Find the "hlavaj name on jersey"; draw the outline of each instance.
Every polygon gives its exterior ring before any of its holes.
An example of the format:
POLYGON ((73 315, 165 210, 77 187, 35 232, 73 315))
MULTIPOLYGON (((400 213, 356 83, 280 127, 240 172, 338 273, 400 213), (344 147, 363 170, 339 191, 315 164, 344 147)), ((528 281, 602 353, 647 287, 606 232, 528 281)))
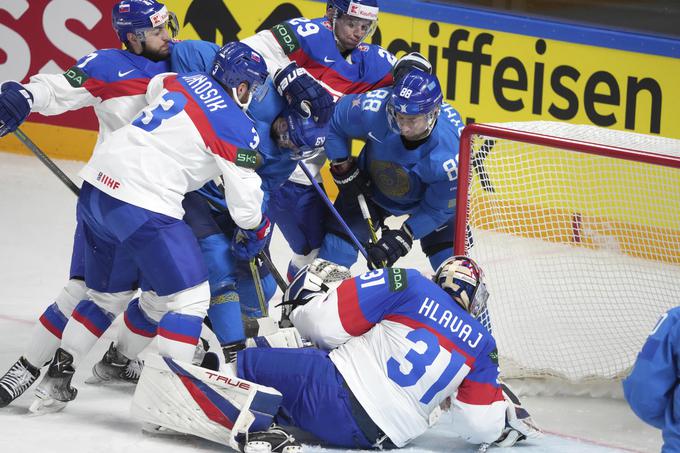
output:
POLYGON ((473 342, 468 340, 473 330, 472 327, 450 311, 445 309, 440 312, 440 304, 426 296, 420 307, 418 313, 448 329, 453 333, 457 334, 458 338, 467 343, 471 348, 475 348, 479 343, 483 335, 481 332, 477 332, 477 337, 473 342))
POLYGON ((198 74, 194 75, 184 76, 182 78, 198 97, 198 98, 202 100, 206 107, 212 112, 222 109, 227 108, 227 104, 214 86, 213 82, 204 74, 198 74))

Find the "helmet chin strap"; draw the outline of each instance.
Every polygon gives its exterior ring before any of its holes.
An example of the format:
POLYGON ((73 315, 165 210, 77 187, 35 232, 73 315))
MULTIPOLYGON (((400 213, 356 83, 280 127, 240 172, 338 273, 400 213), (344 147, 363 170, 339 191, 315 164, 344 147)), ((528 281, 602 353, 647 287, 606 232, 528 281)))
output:
POLYGON ((237 105, 245 112, 248 108, 248 107, 252 100, 252 93, 248 92, 248 98, 246 102, 242 103, 239 98, 236 91, 236 88, 233 87, 231 88, 232 96, 237 105))

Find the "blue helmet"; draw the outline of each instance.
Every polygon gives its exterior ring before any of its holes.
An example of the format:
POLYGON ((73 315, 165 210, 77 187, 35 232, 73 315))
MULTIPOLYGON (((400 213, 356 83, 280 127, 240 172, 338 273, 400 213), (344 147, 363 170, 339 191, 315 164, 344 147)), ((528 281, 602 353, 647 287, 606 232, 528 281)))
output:
POLYGON ((427 123, 427 134, 429 135, 436 121, 443 97, 440 85, 436 76, 427 73, 418 69, 412 69, 393 86, 392 94, 387 106, 388 121, 392 130, 397 133, 401 133, 397 120, 397 114, 406 115, 426 115, 427 123))
POLYGON ((442 263, 433 276, 433 281, 444 290, 464 309, 476 318, 484 312, 486 308, 488 297, 483 272, 476 262, 470 258, 465 256, 453 256, 442 263))
POLYGON ((323 150, 328 132, 329 126, 329 121, 321 125, 310 118, 304 118, 295 110, 288 108, 282 115, 288 125, 287 129, 287 133, 279 138, 285 143, 282 146, 290 149, 290 156, 291 160, 299 160, 313 157, 323 150))
POLYGON ((334 8, 335 13, 332 19, 332 25, 335 34, 335 21, 344 15, 348 15, 354 17, 371 21, 371 25, 362 40, 363 41, 369 38, 374 32, 377 26, 377 24, 379 9, 377 0, 327 0, 327 8, 334 8))
POLYGON ((235 101, 239 106, 245 110, 253 97, 260 100, 266 95, 268 72, 264 58, 246 44, 236 41, 227 44, 220 48, 214 59, 211 75, 224 87, 231 90, 235 101), (251 95, 246 103, 241 103, 235 92, 240 83, 247 83, 251 95))
POLYGON ((166 6, 154 0, 122 0, 113 7, 112 14, 112 25, 118 36, 121 42, 128 42, 127 33, 133 33, 140 38, 141 42, 145 40, 145 31, 164 25, 168 27, 171 37, 174 39, 179 31, 179 25, 176 17, 174 13, 168 11, 166 6))

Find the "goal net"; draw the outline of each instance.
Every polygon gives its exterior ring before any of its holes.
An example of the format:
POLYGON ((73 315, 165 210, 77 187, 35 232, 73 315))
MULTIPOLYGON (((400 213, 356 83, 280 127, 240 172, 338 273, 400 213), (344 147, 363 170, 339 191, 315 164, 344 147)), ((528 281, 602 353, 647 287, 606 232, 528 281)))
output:
POLYGON ((490 295, 489 308, 493 330, 498 343, 502 374, 505 378, 556 377, 576 383, 625 377, 643 343, 661 313, 680 303, 680 141, 595 127, 551 122, 527 122, 466 126, 460 143, 458 211, 468 214, 457 219, 455 253, 467 253, 483 267, 490 295), (472 238, 464 233, 469 224, 472 238))

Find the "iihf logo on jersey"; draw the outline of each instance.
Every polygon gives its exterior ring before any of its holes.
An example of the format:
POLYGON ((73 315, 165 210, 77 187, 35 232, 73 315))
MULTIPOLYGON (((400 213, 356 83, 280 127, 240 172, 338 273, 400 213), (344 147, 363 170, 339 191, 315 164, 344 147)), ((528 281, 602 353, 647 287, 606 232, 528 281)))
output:
POLYGON ((106 186, 114 190, 120 187, 120 183, 109 176, 101 172, 99 172, 96 178, 96 180, 100 182, 106 186))

